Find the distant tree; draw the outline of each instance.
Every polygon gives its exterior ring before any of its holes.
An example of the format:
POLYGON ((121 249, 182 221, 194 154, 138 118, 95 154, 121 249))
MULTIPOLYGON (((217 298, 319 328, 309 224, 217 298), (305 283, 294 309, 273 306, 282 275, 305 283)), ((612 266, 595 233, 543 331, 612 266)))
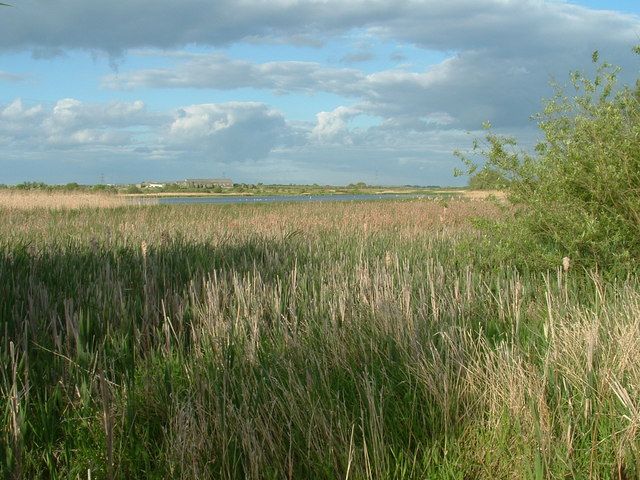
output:
MULTIPOLYGON (((91 191, 104 192, 108 192, 117 193, 118 189, 114 186, 112 185, 98 184, 90 187, 91 191)), ((81 190, 82 189, 87 187, 80 186, 81 190)))
POLYGON ((22 183, 15 185, 15 188, 19 190, 46 190, 49 188, 48 185, 42 182, 22 182, 22 183))

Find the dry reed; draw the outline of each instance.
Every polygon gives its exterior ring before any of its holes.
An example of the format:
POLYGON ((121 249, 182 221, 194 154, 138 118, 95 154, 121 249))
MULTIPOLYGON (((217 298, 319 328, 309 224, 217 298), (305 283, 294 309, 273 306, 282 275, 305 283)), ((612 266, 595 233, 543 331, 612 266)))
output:
MULTIPOLYGON (((0 192, 0 208, 15 210, 48 209, 69 209, 92 208, 110 208, 119 207, 136 204, 136 200, 113 194, 81 192, 57 192, 35 191, 21 191, 5 190, 0 192)), ((146 203, 150 199, 144 199, 146 203)))

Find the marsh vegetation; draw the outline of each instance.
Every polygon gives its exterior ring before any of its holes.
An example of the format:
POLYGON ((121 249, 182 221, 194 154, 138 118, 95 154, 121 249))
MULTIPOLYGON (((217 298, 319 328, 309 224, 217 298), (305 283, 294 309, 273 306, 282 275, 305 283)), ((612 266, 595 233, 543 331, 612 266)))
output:
POLYGON ((557 478, 633 478, 640 470, 638 440, 640 384, 640 283, 636 276, 609 282, 594 271, 532 271, 515 267, 497 256, 486 235, 474 227, 474 218, 494 219, 506 214, 492 202, 424 200, 380 203, 235 206, 195 205, 65 209, 3 209, 0 230, 0 313, 3 334, 0 352, 2 403, 1 474, 18 478, 557 478))

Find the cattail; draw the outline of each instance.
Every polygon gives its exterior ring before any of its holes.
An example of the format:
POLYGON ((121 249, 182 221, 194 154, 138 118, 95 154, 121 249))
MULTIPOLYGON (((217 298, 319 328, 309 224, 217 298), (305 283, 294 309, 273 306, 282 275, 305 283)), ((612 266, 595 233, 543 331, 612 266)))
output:
POLYGON ((444 223, 446 217, 447 211, 448 210, 447 207, 443 207, 442 211, 439 217, 440 222, 443 223, 444 223))
POLYGON ((385 254, 385 265, 388 269, 393 263, 393 259, 392 255, 390 251, 387 251, 385 254))
POLYGON ((570 267, 570 258, 566 256, 562 258, 562 264, 563 270, 565 273, 568 272, 568 271, 570 267))
POLYGON ((89 241, 91 248, 93 254, 97 254, 99 250, 99 244, 98 240, 94 237, 92 237, 89 241))

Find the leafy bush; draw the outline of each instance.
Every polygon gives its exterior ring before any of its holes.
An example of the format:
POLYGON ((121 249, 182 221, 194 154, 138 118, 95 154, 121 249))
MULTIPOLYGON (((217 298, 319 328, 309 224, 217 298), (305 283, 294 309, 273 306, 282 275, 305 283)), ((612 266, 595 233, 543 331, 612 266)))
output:
POLYGON ((76 191, 82 189, 82 187, 76 182, 70 182, 61 187, 63 188, 62 189, 66 191, 76 191))
POLYGON ((504 178, 502 174, 494 169, 486 166, 470 177, 468 187, 474 190, 501 190, 507 187, 508 180, 504 178))
MULTIPOLYGON (((487 168, 494 170, 509 181, 507 190, 515 211, 513 221, 501 233, 509 232, 503 242, 511 253, 515 253, 528 264, 538 267, 557 266, 563 256, 569 256, 573 262, 586 268, 597 267, 606 270, 626 270, 640 259, 640 81, 633 87, 616 88, 618 68, 599 61, 596 51, 592 56, 597 68, 593 80, 576 71, 570 75, 575 94, 569 96, 562 87, 555 85, 555 95, 545 102, 543 111, 535 117, 544 136, 532 154, 519 150, 515 139, 488 132, 483 142, 475 141, 471 153, 485 156, 487 168)), ((474 174, 478 166, 466 154, 458 153, 466 165, 468 174, 474 174)), ((640 55, 640 46, 634 51, 640 55)))

